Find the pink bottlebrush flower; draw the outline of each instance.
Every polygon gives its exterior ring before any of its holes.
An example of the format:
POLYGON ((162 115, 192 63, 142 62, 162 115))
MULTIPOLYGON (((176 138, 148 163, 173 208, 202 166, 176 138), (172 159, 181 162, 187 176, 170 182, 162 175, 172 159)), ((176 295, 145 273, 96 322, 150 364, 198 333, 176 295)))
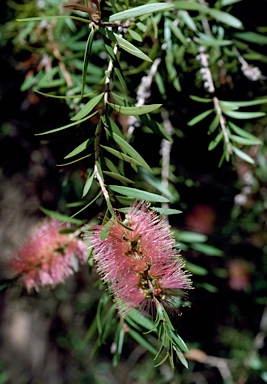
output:
POLYGON ((111 219, 110 229, 107 237, 102 241, 100 237, 103 226, 95 227, 90 237, 90 241, 93 249, 93 256, 98 270, 102 277, 104 282, 108 284, 118 306, 120 313, 124 315, 134 308, 150 310, 157 299, 168 308, 175 304, 172 298, 179 296, 179 291, 192 288, 188 272, 183 270, 184 262, 175 246, 175 241, 170 231, 170 227, 154 212, 150 210, 147 204, 142 202, 133 206, 125 216, 124 227, 119 221, 121 217, 111 219))
POLYGON ((84 241, 78 239, 75 233, 62 234, 58 232, 67 226, 62 226, 59 221, 51 219, 52 220, 44 220, 41 224, 34 228, 20 249, 16 253, 13 258, 9 263, 9 268, 19 276, 28 290, 33 288, 37 290, 39 286, 53 286, 61 282, 76 271, 77 266, 87 262, 87 247, 84 241))

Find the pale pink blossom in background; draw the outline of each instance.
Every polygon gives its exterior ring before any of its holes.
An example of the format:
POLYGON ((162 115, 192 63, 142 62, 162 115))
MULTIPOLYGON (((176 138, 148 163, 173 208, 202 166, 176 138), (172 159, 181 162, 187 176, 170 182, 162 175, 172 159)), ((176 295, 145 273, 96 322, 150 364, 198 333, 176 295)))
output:
POLYGON ((140 203, 131 207, 125 218, 124 226, 119 222, 120 217, 111 219, 110 229, 106 238, 102 241, 100 236, 103 226, 98 226, 94 228, 90 237, 90 241, 93 251, 93 256, 98 270, 104 282, 108 284, 118 306, 120 313, 124 315, 134 308, 150 308, 156 299, 166 306, 172 307, 172 297, 179 296, 179 290, 187 290, 192 288, 188 272, 183 269, 184 262, 178 251, 169 227, 160 216, 150 209, 146 203, 140 203))
POLYGON ((63 234, 58 231, 66 228, 66 226, 61 225, 59 221, 51 219, 47 219, 37 226, 33 230, 22 246, 18 249, 13 258, 9 263, 10 270, 17 274, 28 290, 33 288, 37 290, 41 286, 53 286, 64 281, 66 278, 74 273, 79 265, 84 264, 87 260, 87 247, 84 241, 80 240, 74 233, 63 234))

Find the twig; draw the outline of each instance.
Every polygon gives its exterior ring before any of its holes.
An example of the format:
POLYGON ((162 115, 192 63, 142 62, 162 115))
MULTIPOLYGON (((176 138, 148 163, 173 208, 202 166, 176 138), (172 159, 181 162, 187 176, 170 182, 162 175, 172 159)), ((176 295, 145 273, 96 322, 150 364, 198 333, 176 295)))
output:
MULTIPOLYGON (((107 189, 104 183, 104 181, 100 174, 97 166, 100 155, 100 146, 101 136, 103 128, 103 123, 104 122, 100 121, 97 130, 96 134, 95 149, 95 159, 94 172, 94 176, 98 181, 101 189, 103 193, 105 199, 107 203, 110 201, 110 197, 107 189)), ((102 117, 105 113, 109 95, 110 85, 110 77, 113 70, 113 62, 111 58, 110 58, 109 62, 108 67, 105 73, 106 75, 105 83, 104 96, 103 104, 101 113, 102 117)), ((116 55, 118 51, 118 46, 119 45, 115 44, 113 49, 114 55, 116 55)))
POLYGON ((262 73, 259 68, 248 64, 248 62, 244 59, 235 46, 232 47, 234 48, 232 48, 236 55, 238 59, 241 64, 241 70, 246 77, 250 80, 252 81, 256 81, 260 79, 266 79, 266 76, 263 76, 262 73))
POLYGON ((215 88, 211 72, 209 66, 209 57, 206 51, 205 47, 201 46, 199 48, 199 53, 196 58, 200 63, 202 67, 200 70, 201 75, 204 82, 204 88, 206 88, 209 93, 213 93, 215 92, 215 88))
POLYGON ((94 175, 95 177, 98 181, 101 189, 105 198, 105 199, 107 202, 110 201, 110 197, 108 192, 105 186, 104 181, 101 176, 99 172, 97 166, 97 162, 94 166, 94 175))
MULTIPOLYGON (((169 175, 170 159, 170 155, 172 146, 171 142, 165 139, 162 139, 161 143, 161 147, 160 154, 162 156, 162 160, 161 181, 163 186, 167 189, 168 189, 169 183, 169 175)), ((168 134, 172 136, 174 132, 174 129, 170 121, 168 111, 164 108, 162 108, 161 114, 163 122, 163 126, 168 134)), ((169 207, 169 203, 162 203, 162 208, 168 209, 169 207)), ((168 221, 168 215, 163 218, 167 221, 168 221)))
MULTIPOLYGON (((151 93, 151 85, 154 77, 157 71, 159 65, 161 61, 161 58, 157 58, 153 63, 147 75, 142 77, 139 87, 137 91, 136 103, 135 106, 142 106, 144 105, 146 100, 150 97, 151 93)), ((132 135, 135 129, 137 123, 140 124, 135 116, 130 116, 128 120, 128 127, 126 140, 129 142, 132 135)))
POLYGON ((231 154, 233 153, 233 152, 229 138, 229 137, 226 126, 226 122, 221 109, 218 98, 217 97, 213 97, 213 101, 218 117, 219 115, 220 124, 224 137, 227 147, 228 152, 231 154))

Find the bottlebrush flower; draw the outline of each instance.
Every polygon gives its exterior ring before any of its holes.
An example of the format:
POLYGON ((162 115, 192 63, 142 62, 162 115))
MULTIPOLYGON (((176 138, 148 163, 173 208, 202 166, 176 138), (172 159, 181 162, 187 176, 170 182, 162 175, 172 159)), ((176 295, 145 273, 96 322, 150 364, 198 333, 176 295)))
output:
POLYGON ((133 205, 125 216, 124 227, 119 221, 121 217, 111 219, 108 235, 103 241, 100 236, 103 226, 98 226, 93 229, 90 239, 97 268, 105 283, 107 283, 117 303, 120 314, 125 315, 134 308, 151 312, 157 300, 167 307, 173 307, 177 301, 177 297, 181 296, 180 290, 186 290, 192 288, 188 272, 184 271, 184 262, 175 246, 175 241, 170 231, 170 227, 163 221, 161 217, 151 210, 145 202, 133 205))
POLYGON ((61 282, 76 271, 78 265, 86 262, 87 258, 87 247, 84 241, 78 239, 75 233, 61 234, 59 231, 66 228, 66 226, 62 226, 59 221, 53 219, 44 221, 33 230, 20 249, 15 253, 14 257, 9 263, 9 268, 18 275, 28 290, 33 288, 37 290, 39 286, 53 286, 61 282))

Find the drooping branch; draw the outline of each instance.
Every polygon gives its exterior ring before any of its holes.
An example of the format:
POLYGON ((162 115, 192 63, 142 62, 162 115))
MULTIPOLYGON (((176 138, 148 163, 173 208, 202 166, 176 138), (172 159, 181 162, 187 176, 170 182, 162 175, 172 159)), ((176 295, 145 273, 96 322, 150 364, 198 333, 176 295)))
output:
MULTIPOLYGON (((210 94, 215 92, 215 88, 211 72, 209 66, 209 57, 205 50, 205 47, 200 46, 199 49, 199 54, 197 57, 198 60, 202 66, 200 70, 201 75, 204 82, 204 86, 210 94)), ((215 95, 213 98, 213 102, 216 113, 219 118, 220 126, 223 133, 224 139, 227 147, 227 151, 231 154, 233 153, 226 125, 226 121, 223 115, 219 100, 215 95)))

